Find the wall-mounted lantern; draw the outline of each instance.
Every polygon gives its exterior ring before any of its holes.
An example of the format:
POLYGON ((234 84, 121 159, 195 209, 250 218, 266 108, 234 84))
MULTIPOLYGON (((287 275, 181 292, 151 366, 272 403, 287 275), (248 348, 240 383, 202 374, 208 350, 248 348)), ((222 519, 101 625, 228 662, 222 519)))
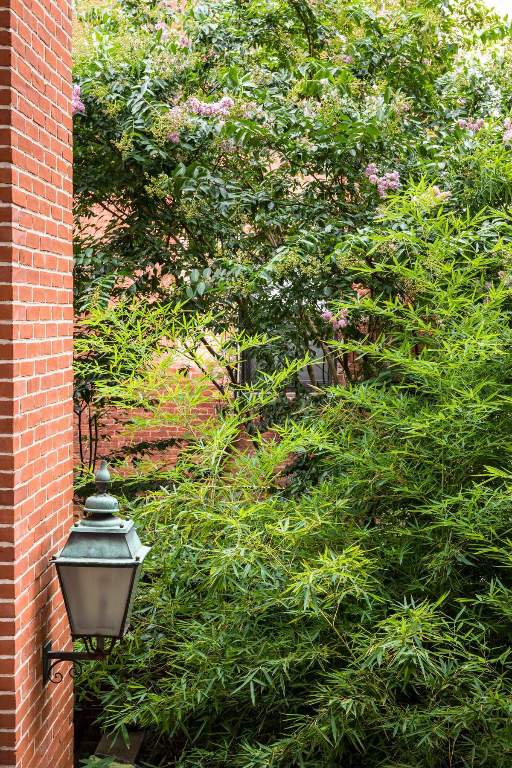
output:
POLYGON ((53 673, 54 667, 62 661, 82 661, 105 658, 115 645, 127 632, 134 598, 144 559, 150 550, 141 544, 133 522, 115 517, 119 509, 117 500, 108 493, 110 478, 106 462, 102 462, 99 471, 95 474, 96 494, 87 498, 85 506, 86 518, 74 524, 64 548, 52 561, 56 566, 71 630, 72 638, 82 640, 86 651, 53 651, 51 642, 44 643, 43 652, 43 680, 45 684, 50 680, 55 683, 63 679, 60 672, 53 673))

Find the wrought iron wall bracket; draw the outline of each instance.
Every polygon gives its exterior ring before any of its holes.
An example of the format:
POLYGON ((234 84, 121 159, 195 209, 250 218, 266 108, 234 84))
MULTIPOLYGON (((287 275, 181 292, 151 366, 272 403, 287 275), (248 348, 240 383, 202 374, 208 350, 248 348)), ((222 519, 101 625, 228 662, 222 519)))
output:
MULTIPOLYGON (((84 662, 104 659, 110 654, 116 639, 106 649, 103 642, 99 642, 95 649, 89 638, 87 638, 86 646, 88 651, 53 651, 51 641, 47 641, 43 646, 42 673, 44 686, 49 682, 57 684, 63 680, 64 676, 61 671, 55 671, 55 669, 61 662, 71 662, 79 665, 84 662)), ((69 675, 73 676, 73 665, 69 671, 69 675)))

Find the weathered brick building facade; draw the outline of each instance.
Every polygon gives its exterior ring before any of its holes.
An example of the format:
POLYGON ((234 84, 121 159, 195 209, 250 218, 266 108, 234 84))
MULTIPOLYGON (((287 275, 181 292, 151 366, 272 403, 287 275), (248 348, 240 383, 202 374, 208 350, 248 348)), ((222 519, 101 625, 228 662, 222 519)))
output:
POLYGON ((72 517, 72 469, 71 338, 72 334, 71 233, 71 11, 70 0, 0 0, 0 556, 0 765, 15 768, 72 768, 72 682, 67 676, 59 686, 41 684, 41 650, 43 641, 50 637, 58 648, 68 643, 68 628, 54 570, 48 560, 63 545, 72 517))

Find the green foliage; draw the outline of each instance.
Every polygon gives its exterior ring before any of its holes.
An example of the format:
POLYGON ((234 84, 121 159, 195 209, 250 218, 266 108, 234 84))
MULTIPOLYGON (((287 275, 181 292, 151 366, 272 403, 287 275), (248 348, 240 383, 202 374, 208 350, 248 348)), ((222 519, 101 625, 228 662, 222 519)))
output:
POLYGON ((509 644, 512 618, 510 468, 512 421, 512 352, 510 267, 512 230, 509 215, 493 213, 462 217, 434 206, 423 184, 407 190, 386 208, 376 229, 364 236, 347 236, 334 255, 372 288, 372 294, 342 306, 361 318, 361 331, 336 342, 340 353, 356 355, 364 375, 349 386, 330 387, 322 403, 276 429, 276 439, 256 437, 252 450, 237 447, 234 437, 244 418, 235 405, 218 414, 216 424, 180 455, 176 469, 156 477, 160 487, 126 504, 154 548, 136 608, 133 633, 110 661, 88 672, 87 691, 101 700, 103 726, 121 731, 135 725, 159 736, 149 758, 162 766, 319 767, 340 765, 377 767, 442 768, 449 765, 506 768, 512 759, 511 707, 512 671, 509 644), (219 446, 223 456, 229 442, 229 460, 217 461, 219 446))
POLYGON ((101 205, 110 213, 104 231, 78 233, 78 307, 86 307, 77 342, 77 381, 94 383, 89 396, 94 409, 118 406, 128 411, 133 430, 172 423, 184 434, 176 466, 169 470, 141 460, 116 487, 152 551, 136 603, 131 634, 106 662, 92 665, 78 682, 79 696, 99 700, 103 728, 123 733, 133 726, 147 730, 145 760, 167 768, 505 768, 512 765, 511 553, 512 311, 512 134, 507 136, 512 100, 509 28, 495 22, 477 3, 411 2, 378 3, 208 2, 176 14, 156 4, 124 1, 114 7, 85 13, 76 64, 87 113, 77 116, 77 214, 84 225, 101 205), (283 389, 310 360, 311 347, 318 345, 340 374, 340 383, 290 407, 283 389), (191 97, 213 104, 225 94, 235 102, 222 119, 183 108, 191 97), (379 195, 366 166, 373 161, 380 176, 398 169, 402 182, 379 195), (247 354, 257 356, 261 368, 257 380, 244 385, 236 373, 247 354), (205 420, 192 418, 214 387, 219 407, 205 420), (204 368, 197 381, 184 374, 189 362, 204 368), (146 299, 107 298, 128 292, 145 294, 146 299))
MULTIPOLYGON (((261 374, 256 381, 257 389, 238 384, 235 374, 243 357, 268 346, 273 341, 264 335, 250 336, 243 331, 208 337, 213 317, 184 312, 182 305, 153 303, 135 298, 127 298, 107 306, 92 305, 87 314, 77 321, 75 331, 75 411, 77 415, 82 479, 88 481, 96 460, 99 439, 109 439, 108 427, 103 424, 105 414, 120 413, 125 432, 173 427, 177 435, 173 442, 183 446, 203 440, 210 423, 199 415, 215 401, 217 409, 233 415, 230 428, 226 419, 224 431, 235 437, 267 408, 276 409, 276 402, 285 399, 283 389, 308 362, 308 358, 283 362, 280 368, 271 374, 261 374)), ((211 428, 216 441, 217 422, 213 421, 211 428)), ((158 443, 147 447, 158 448, 158 443)))
MULTIPOLYGON (((258 361, 261 368, 274 371, 285 357, 307 355, 328 332, 320 316, 326 302, 348 287, 343 274, 329 256, 343 234, 372 221, 379 199, 363 172, 369 162, 376 162, 383 173, 398 170, 404 179, 417 171, 418 149, 433 123, 440 99, 440 78, 448 78, 450 100, 454 89, 450 76, 455 59, 477 35, 477 30, 494 24, 473 1, 426 0, 390 3, 386 8, 371 0, 354 2, 290 0, 242 3, 226 0, 191 4, 178 12, 161 3, 126 0, 107 7, 86 8, 79 16, 75 70, 86 112, 75 117, 76 266, 75 284, 78 309, 124 291, 157 295, 211 315, 214 334, 236 327, 251 334, 265 333, 277 339, 258 361), (212 105, 224 97, 234 101, 222 114, 199 114, 190 105, 190 98, 212 105)), ((469 173, 486 183, 493 160, 473 158, 469 173)), ((509 182, 507 173, 486 199, 495 200, 509 182)), ((436 163, 440 148, 431 146, 427 155, 436 163)), ((453 152, 453 141, 443 141, 443 151, 453 152)))

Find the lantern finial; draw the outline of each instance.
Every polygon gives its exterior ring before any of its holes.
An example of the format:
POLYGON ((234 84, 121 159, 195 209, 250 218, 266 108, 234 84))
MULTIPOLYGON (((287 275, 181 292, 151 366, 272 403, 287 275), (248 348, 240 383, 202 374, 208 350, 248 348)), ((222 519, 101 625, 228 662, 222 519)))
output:
POLYGON ((108 465, 106 461, 102 460, 100 464, 100 468, 95 475, 95 479, 96 489, 98 493, 106 493, 111 483, 111 477, 108 469, 108 465))
POLYGON ((101 461, 100 467, 95 476, 95 482, 96 488, 95 493, 87 498, 85 505, 86 520, 81 523, 86 526, 88 522, 95 524, 101 522, 105 524, 110 525, 116 521, 115 515, 119 510, 118 501, 108 491, 111 482, 111 478, 106 461, 101 461))

